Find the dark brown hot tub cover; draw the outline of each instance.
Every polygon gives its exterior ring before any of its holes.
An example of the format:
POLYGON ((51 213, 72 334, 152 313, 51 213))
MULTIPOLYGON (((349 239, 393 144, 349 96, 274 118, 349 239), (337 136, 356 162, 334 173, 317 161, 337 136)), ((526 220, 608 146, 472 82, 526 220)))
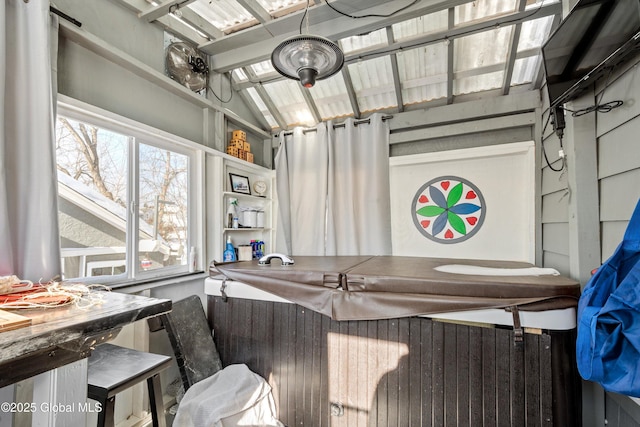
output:
POLYGON ((260 266, 257 260, 231 263, 212 263, 210 272, 213 277, 220 274, 231 280, 242 282, 273 294, 338 320, 364 320, 385 319, 446 312, 492 308, 518 307, 525 310, 541 310, 572 307, 576 306, 580 291, 579 283, 564 277, 555 275, 526 276, 518 275, 504 275, 505 269, 532 269, 532 264, 518 262, 389 256, 293 256, 295 265, 285 266, 275 259, 270 265, 260 266), (490 276, 452 273, 435 270, 450 265, 458 265, 502 269, 503 274, 490 276))

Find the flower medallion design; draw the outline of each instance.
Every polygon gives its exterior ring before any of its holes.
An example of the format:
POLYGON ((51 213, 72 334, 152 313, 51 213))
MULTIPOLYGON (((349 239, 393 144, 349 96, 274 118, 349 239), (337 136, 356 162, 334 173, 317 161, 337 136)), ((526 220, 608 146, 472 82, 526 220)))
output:
POLYGON ((423 235, 433 241, 446 244, 463 242, 478 232, 482 225, 486 214, 486 208, 484 198, 481 192, 474 184, 462 178, 453 176, 444 176, 433 179, 421 186, 414 197, 412 205, 412 212, 414 224, 423 235))

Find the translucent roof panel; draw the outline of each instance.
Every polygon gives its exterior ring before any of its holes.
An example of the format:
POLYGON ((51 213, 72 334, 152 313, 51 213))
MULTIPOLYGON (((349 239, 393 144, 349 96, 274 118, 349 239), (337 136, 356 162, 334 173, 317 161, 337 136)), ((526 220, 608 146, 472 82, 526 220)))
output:
POLYGON ((458 26, 462 24, 485 21, 500 15, 517 11, 516 10, 518 0, 474 0, 476 1, 466 3, 455 7, 454 12, 454 25, 458 26))
POLYGON ((550 33, 554 17, 551 16, 541 18, 524 22, 521 27, 521 32, 517 50, 520 52, 531 49, 539 49, 548 37, 550 33))
POLYGON ((397 55, 399 76, 402 86, 402 92, 403 102, 405 105, 414 104, 436 99, 442 98, 447 96, 447 44, 443 42, 437 44, 429 45, 405 51, 397 55))
POLYGON ((388 46, 388 41, 385 28, 364 35, 348 37, 340 40, 339 43, 341 48, 345 54, 351 54, 370 49, 380 47, 388 46))
POLYGON ((327 79, 318 81, 310 90, 310 92, 322 119, 325 120, 341 117, 350 116, 354 114, 344 80, 343 75, 339 73, 327 79))
POLYGON ((503 83, 504 75, 504 71, 498 71, 480 75, 460 77, 455 78, 453 82, 453 94, 457 96, 458 95, 473 93, 481 91, 501 88, 503 83))
POLYGON ((473 93, 502 87, 510 37, 514 26, 508 26, 471 35, 454 40, 454 95, 473 93))
POLYGON ((261 112, 265 118, 272 129, 279 127, 273 116, 266 106, 256 90, 253 88, 247 88, 247 92, 256 105, 256 106, 261 112))
POLYGON ((232 71, 232 75, 234 82, 239 83, 245 82, 249 80, 246 74, 243 69, 237 68, 239 69, 235 69, 232 71))
POLYGON ((301 86, 299 82, 295 80, 283 80, 271 83, 263 86, 269 96, 282 116, 287 125, 294 126, 310 126, 316 124, 313 116, 301 92, 301 86))
POLYGON ((217 0, 213 1, 207 0, 197 0, 187 6, 200 15, 221 31, 228 32, 236 31, 259 23, 247 10, 234 0, 217 0))
POLYGON ((285 15, 304 8, 307 6, 307 0, 257 0, 257 3, 261 6, 274 17, 284 16, 285 15))
POLYGON ((529 56, 531 57, 522 58, 515 60, 514 68, 510 85, 514 86, 531 83, 535 77, 538 71, 541 57, 537 56, 529 56))
POLYGON ((447 9, 442 11, 411 19, 398 23, 392 25, 392 29, 395 41, 404 41, 431 33, 445 31, 448 26, 448 13, 447 9))
POLYGON ((397 100, 395 94, 395 89, 393 79, 391 61, 388 56, 363 61, 359 61, 348 66, 353 86, 356 93, 357 101, 361 112, 365 112, 374 111, 397 106, 397 100))
POLYGON ((270 60, 267 60, 251 65, 251 68, 254 74, 258 77, 262 77, 266 75, 277 73, 270 60))

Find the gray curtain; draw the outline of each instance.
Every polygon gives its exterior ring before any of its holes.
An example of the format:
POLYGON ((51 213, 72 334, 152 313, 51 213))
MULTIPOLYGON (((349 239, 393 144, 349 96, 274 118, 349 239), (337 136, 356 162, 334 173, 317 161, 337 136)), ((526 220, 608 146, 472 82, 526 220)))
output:
POLYGON ((276 158, 276 181, 278 201, 278 217, 276 243, 277 251, 293 255, 391 255, 391 230, 389 176, 389 128, 380 114, 374 114, 368 123, 355 124, 353 119, 346 120, 343 127, 334 127, 331 121, 319 124, 315 130, 304 132, 298 127, 289 136, 282 132, 279 149, 276 158))
POLYGON ((0 32, 0 127, 0 236, 0 275, 14 274, 21 278, 36 281, 48 281, 59 276, 61 270, 57 213, 57 187, 55 153, 55 86, 52 80, 55 76, 57 49, 57 18, 49 15, 49 1, 6 0, 0 4, 0 21, 2 25, 0 32))

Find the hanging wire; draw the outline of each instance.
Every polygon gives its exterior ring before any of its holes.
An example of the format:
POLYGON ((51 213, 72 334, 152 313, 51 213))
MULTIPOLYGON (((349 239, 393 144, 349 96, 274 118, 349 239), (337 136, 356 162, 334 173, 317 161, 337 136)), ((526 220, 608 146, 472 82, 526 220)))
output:
POLYGON ((223 73, 223 74, 227 74, 228 78, 229 86, 229 98, 226 100, 221 99, 221 97, 216 94, 216 93, 210 85, 209 82, 210 76, 207 77, 207 87, 208 89, 215 97, 217 99, 222 103, 228 103, 232 100, 233 96, 233 91, 231 71, 227 73, 223 73))
POLYGON ((575 111, 562 107, 561 108, 566 111, 572 113, 572 117, 578 117, 596 111, 600 113, 607 113, 614 109, 619 107, 623 105, 623 100, 616 100, 601 104, 605 92, 609 85, 609 81, 614 67, 610 67, 609 72, 606 79, 604 87, 599 97, 594 105, 575 111))
POLYGON ((371 14, 361 15, 357 16, 348 14, 337 9, 330 4, 328 0, 325 0, 325 2, 331 9, 340 14, 347 17, 354 19, 373 17, 381 17, 383 18, 390 17, 418 3, 421 0, 414 0, 410 3, 402 7, 391 13, 387 14, 371 14))
POLYGON ((303 24, 306 17, 307 25, 307 33, 309 33, 308 13, 309 6, 310 0, 307 0, 307 5, 306 3, 305 11, 300 22, 299 28, 299 32, 301 36, 302 34, 302 30, 303 24))
MULTIPOLYGON (((560 172, 565 169, 566 164, 565 160, 565 156, 561 156, 562 164, 561 162, 561 167, 557 169, 553 167, 551 162, 549 161, 544 144, 544 139, 546 130, 550 122, 552 114, 549 108, 549 114, 545 124, 542 131, 541 141, 542 153, 546 162, 548 167, 555 172, 560 172)), ((563 141, 562 137, 559 137, 560 149, 562 152, 563 148, 563 141)))

